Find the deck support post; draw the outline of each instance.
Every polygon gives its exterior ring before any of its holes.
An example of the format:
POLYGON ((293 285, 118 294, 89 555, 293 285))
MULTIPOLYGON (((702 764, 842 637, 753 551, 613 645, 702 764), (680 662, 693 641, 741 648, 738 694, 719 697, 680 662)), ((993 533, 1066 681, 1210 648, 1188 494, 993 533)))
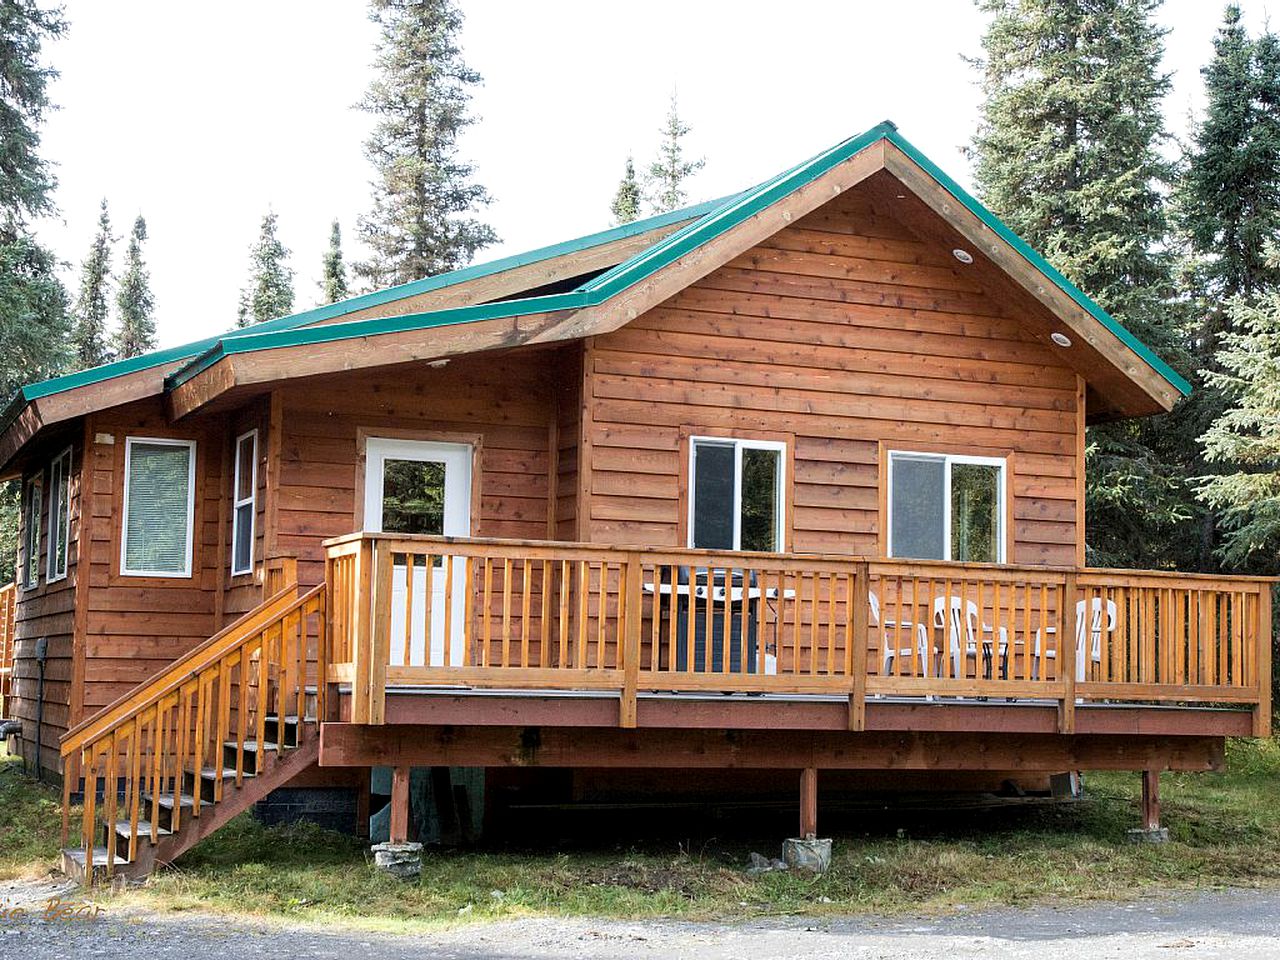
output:
POLYGON ((1160 825, 1159 769, 1146 769, 1141 771, 1142 785, 1141 810, 1142 825, 1140 829, 1129 830, 1129 838, 1135 842, 1158 843, 1168 842, 1169 837, 1168 830, 1160 825))
POLYGON ((800 797, 799 838, 804 839, 810 839, 817 836, 817 769, 811 767, 802 769, 800 779, 800 797))
POLYGON ((784 841, 782 859, 789 869, 798 870, 821 874, 829 869, 831 861, 832 843, 831 839, 817 839, 817 768, 809 767, 801 770, 800 783, 800 834, 798 838, 784 841))
POLYGON ((401 844, 408 841, 408 834, 410 799, 410 768, 406 766, 396 766, 393 771, 390 808, 389 841, 393 844, 401 844))

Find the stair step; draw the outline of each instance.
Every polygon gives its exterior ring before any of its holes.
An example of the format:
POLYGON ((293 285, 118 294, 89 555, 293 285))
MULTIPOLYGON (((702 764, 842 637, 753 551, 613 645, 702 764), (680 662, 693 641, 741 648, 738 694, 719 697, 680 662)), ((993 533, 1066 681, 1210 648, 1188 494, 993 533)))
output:
MULTIPOLYGON (((201 769, 200 774, 201 779, 207 781, 214 781, 218 778, 219 772, 217 768, 210 766, 206 766, 201 769)), ((229 780, 234 780, 236 777, 236 771, 234 767, 223 767, 221 770, 221 777, 224 781, 229 780)), ((252 772, 246 770, 242 772, 242 777, 248 779, 256 775, 252 772)))
MULTIPOLYGON (((79 868, 84 869, 84 846, 70 846, 62 852, 64 857, 74 861, 79 868)), ((95 846, 93 850, 93 867, 106 867, 106 860, 108 853, 105 846, 95 846)), ((116 853, 114 867, 128 867, 129 861, 116 853)))
MULTIPOLYGON (((122 820, 115 823, 115 832, 118 837, 128 838, 130 831, 130 821, 122 820)), ((151 834, 151 823, 146 820, 139 820, 137 826, 137 834, 139 838, 149 838, 151 834)), ((157 826, 156 836, 159 838, 171 835, 172 831, 163 827, 157 826)))
MULTIPOLYGON (((179 797, 178 804, 185 810, 194 808, 195 802, 194 796, 183 792, 179 797)), ((174 798, 170 793, 158 797, 158 806, 165 810, 172 810, 174 806, 174 798)), ((152 795, 143 792, 143 801, 149 805, 152 801, 152 795)), ((213 807, 213 803, 206 800, 201 800, 202 808, 213 807)))
MULTIPOLYGON (((268 741, 260 747, 257 741, 246 739, 242 747, 246 753, 256 753, 261 749, 267 751, 273 751, 279 749, 278 744, 268 741)), ((234 749, 237 747, 237 740, 224 741, 224 747, 234 749)))

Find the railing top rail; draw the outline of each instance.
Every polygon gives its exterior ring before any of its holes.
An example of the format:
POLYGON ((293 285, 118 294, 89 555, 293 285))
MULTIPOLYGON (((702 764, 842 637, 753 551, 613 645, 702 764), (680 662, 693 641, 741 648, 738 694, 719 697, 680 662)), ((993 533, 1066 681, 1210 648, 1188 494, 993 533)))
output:
POLYGON ((325 547, 333 557, 354 552, 361 541, 382 542, 409 552, 432 553, 431 547, 448 547, 460 553, 499 552, 522 556, 534 552, 553 552, 561 556, 633 554, 662 563, 699 562, 729 567, 801 562, 824 564, 869 564, 873 573, 897 572, 903 568, 932 571, 939 577, 963 575, 1007 578, 1011 576, 1050 579, 1073 573, 1084 583, 1100 578, 1139 578, 1153 580, 1262 585, 1280 582, 1280 577, 1186 573, 1173 571, 1040 565, 993 564, 817 553, 786 553, 716 550, 624 544, 607 544, 572 541, 440 536, 367 532, 355 532, 324 541, 325 547))
POLYGON ((297 585, 291 585, 273 596, 265 603, 205 641, 166 667, 161 674, 139 684, 112 703, 69 730, 60 740, 62 757, 68 756, 84 744, 102 735, 126 716, 148 708, 174 692, 195 673, 206 668, 248 639, 275 624, 291 613, 303 607, 326 588, 321 584, 299 595, 297 585))

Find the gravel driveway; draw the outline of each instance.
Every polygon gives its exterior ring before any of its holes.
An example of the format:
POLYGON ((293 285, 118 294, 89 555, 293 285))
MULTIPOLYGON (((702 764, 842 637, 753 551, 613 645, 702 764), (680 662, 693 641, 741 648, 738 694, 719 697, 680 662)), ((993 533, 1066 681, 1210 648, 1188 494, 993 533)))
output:
MULTIPOLYGON (((988 957, 1064 960, 1106 958, 1222 958, 1258 960, 1280 957, 1280 891, 1228 891, 1166 900, 963 912, 945 917, 813 920, 790 918, 738 924, 689 923, 668 921, 630 922, 539 919, 475 925, 438 933, 397 936, 179 914, 111 914, 92 920, 0 919, 0 958, 65 960, 66 956, 157 959, 198 957, 342 960, 386 960, 403 957, 457 958, 461 960, 616 958, 711 958, 715 960, 822 960, 829 958, 948 960, 988 957)), ((26 900, 38 913, 39 899, 60 892, 73 899, 76 890, 0 888, 0 905, 26 900)))

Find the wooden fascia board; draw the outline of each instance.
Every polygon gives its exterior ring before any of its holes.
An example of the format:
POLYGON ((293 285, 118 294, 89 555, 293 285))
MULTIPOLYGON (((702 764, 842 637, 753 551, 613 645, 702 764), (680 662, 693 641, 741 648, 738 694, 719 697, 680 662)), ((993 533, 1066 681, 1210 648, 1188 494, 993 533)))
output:
POLYGON ((167 398, 170 418, 176 421, 204 408, 232 390, 275 383, 284 380, 441 359, 488 350, 512 348, 543 340, 537 335, 561 322, 569 310, 554 313, 528 314, 427 329, 419 329, 276 348, 225 356, 171 390, 167 398))
MULTIPOLYGON (((1162 410, 1169 411, 1180 398, 1178 391, 1163 377, 1055 283, 1049 282, 1045 276, 896 146, 885 142, 885 168, 943 219, 966 238, 1063 323, 1073 335, 1087 343, 1114 367, 1120 371, 1162 410)), ((1138 414, 1147 414, 1151 410, 1134 410, 1138 414)))
POLYGON ((648 277, 602 303, 575 311, 562 323, 539 334, 536 342, 571 339, 608 333, 619 328, 816 209, 883 168, 885 141, 880 138, 823 174, 711 240, 690 251, 648 277))
POLYGON ((103 383, 93 383, 32 400, 0 435, 0 474, 9 469, 10 461, 41 429, 98 411, 122 405, 162 393, 165 376, 182 364, 178 362, 133 372, 103 383))

